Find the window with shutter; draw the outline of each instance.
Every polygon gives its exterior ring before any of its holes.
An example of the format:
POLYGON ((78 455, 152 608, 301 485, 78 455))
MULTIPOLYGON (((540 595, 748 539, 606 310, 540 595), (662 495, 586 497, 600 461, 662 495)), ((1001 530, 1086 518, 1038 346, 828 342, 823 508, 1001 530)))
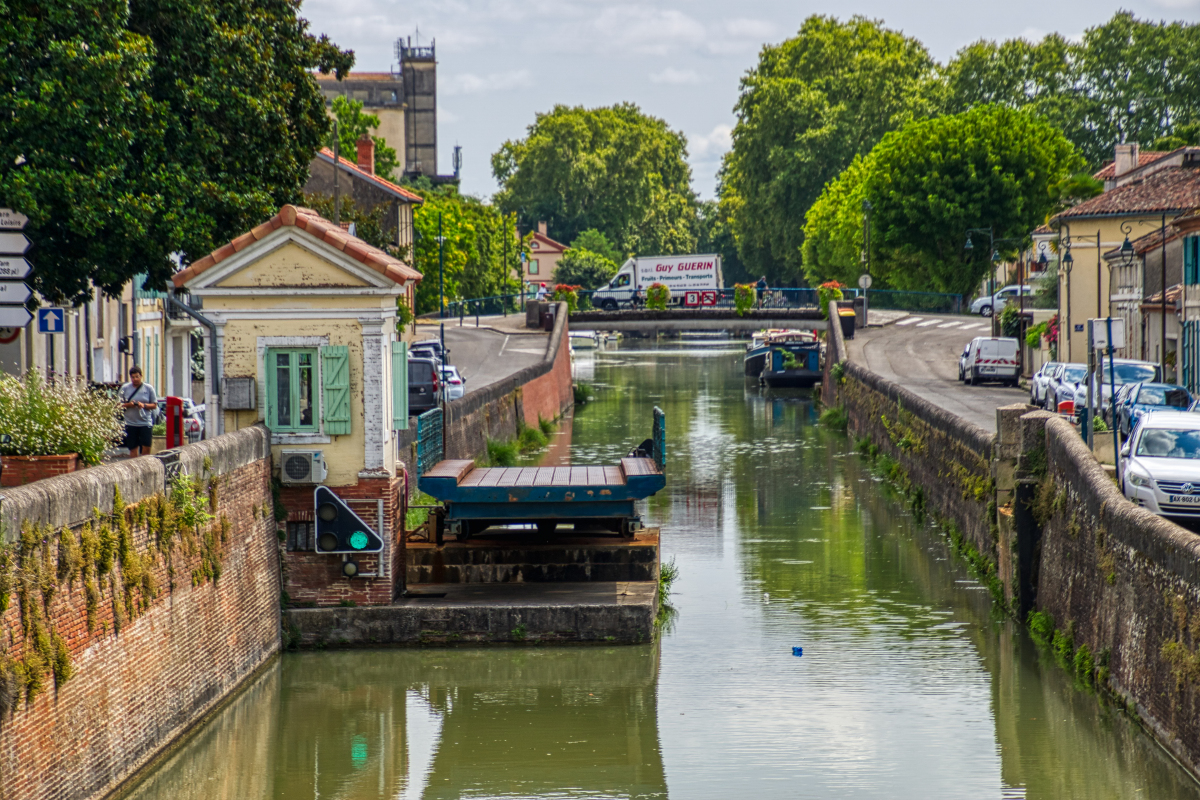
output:
POLYGON ((268 348, 266 355, 267 400, 266 407, 267 427, 272 431, 290 433, 315 433, 317 428, 315 411, 316 349, 268 348))
POLYGON ((408 370, 407 347, 406 342, 391 342, 392 404, 392 430, 407 430, 409 414, 408 405, 408 370))
POLYGON ((1188 285, 1195 285, 1200 284, 1200 237, 1186 237, 1183 241, 1184 265, 1184 282, 1188 285))
POLYGON ((321 347, 320 351, 322 362, 322 417, 324 424, 324 433, 328 435, 342 435, 351 433, 349 382, 349 347, 342 345, 321 347))

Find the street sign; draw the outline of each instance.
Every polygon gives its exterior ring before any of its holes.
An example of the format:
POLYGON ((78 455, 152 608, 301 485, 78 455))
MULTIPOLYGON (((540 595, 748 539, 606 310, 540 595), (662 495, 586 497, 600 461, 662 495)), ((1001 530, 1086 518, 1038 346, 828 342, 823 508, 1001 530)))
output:
POLYGON ((865 273, 858 278, 858 285, 861 289, 866 290, 870 289, 873 281, 870 275, 865 273))
POLYGON ((18 232, 0 232, 0 254, 22 255, 28 250, 30 243, 28 239, 22 234, 18 232))
POLYGON ((32 266, 25 258, 10 256, 0 256, 0 280, 21 280, 27 277, 31 272, 32 266))
POLYGON ((7 328, 23 328, 28 325, 34 316, 23 306, 0 306, 0 329, 7 328))
POLYGON ((1096 318, 1088 320, 1093 346, 1097 350, 1107 350, 1109 345, 1108 338, 1109 323, 1111 322, 1112 337, 1113 339, 1112 346, 1115 350, 1125 347, 1125 319, 1120 317, 1111 318, 1096 318))
POLYGON ((684 294, 684 305, 687 307, 692 307, 700 305, 700 291, 686 291, 684 294))
POLYGON ((60 334, 65 332, 65 309, 59 308, 44 308, 37 310, 38 333, 47 334, 60 334))
POLYGON ((6 281, 0 281, 0 305, 18 305, 23 304, 32 296, 32 292, 26 284, 20 282, 6 281))
POLYGON ((701 305, 710 306, 715 306, 718 301, 718 293, 714 290, 705 290, 701 292, 701 297, 700 299, 701 305))
POLYGON ((18 231, 23 229, 28 221, 27 216, 8 208, 0 208, 0 230, 14 230, 18 231))

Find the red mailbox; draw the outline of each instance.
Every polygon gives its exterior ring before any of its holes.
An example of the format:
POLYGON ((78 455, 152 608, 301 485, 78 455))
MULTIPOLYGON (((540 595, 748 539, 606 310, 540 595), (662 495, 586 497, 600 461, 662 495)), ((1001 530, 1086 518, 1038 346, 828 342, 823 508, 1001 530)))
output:
POLYGON ((168 449, 182 446, 184 442, 183 403, 181 397, 167 396, 166 401, 166 445, 168 449))

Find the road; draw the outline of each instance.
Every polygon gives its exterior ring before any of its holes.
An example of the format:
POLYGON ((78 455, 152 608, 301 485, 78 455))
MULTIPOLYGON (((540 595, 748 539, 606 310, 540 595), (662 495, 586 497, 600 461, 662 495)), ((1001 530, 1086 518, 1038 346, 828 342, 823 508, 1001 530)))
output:
MULTIPOLYGON (((501 380, 524 368, 538 363, 544 358, 550 334, 513 327, 509 330, 498 330, 487 327, 474 327, 473 318, 466 320, 463 327, 458 327, 456 318, 447 321, 445 329, 446 346, 449 351, 449 363, 457 367, 466 380, 466 392, 472 391, 501 380)), ((420 324, 417 330, 418 340, 439 338, 438 325, 420 324)), ((486 318, 481 320, 481 325, 489 324, 486 318)))
POLYGON ((995 407, 1028 401, 1028 391, 991 384, 968 386, 958 381, 958 358, 967 342, 977 336, 990 336, 990 321, 961 315, 910 315, 884 326, 861 329, 847 343, 851 359, 879 375, 907 388, 927 400, 991 432, 996 430, 995 407))

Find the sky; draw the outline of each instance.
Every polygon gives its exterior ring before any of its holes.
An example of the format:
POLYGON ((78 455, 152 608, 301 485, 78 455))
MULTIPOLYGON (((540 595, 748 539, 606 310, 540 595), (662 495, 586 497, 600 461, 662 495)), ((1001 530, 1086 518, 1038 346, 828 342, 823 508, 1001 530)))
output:
POLYGON ((961 0, 860 1, 662 0, 305 0, 300 13, 310 21, 312 33, 327 33, 340 47, 356 51, 356 71, 387 71, 395 65, 394 43, 401 35, 425 46, 435 40, 438 65, 439 173, 450 173, 453 145, 463 148, 462 191, 486 198, 497 189, 489 160, 505 140, 523 138, 536 115, 560 104, 593 108, 629 100, 687 136, 694 190, 703 198, 713 198, 721 156, 728 148, 740 78, 755 65, 761 46, 793 36, 806 16, 817 14, 839 17, 866 16, 921 40, 938 61, 944 63, 960 48, 979 39, 1040 38, 1053 30, 1073 39, 1124 7, 1142 19, 1200 21, 1200 0, 1056 0, 1014 0, 965 3, 961 0))

